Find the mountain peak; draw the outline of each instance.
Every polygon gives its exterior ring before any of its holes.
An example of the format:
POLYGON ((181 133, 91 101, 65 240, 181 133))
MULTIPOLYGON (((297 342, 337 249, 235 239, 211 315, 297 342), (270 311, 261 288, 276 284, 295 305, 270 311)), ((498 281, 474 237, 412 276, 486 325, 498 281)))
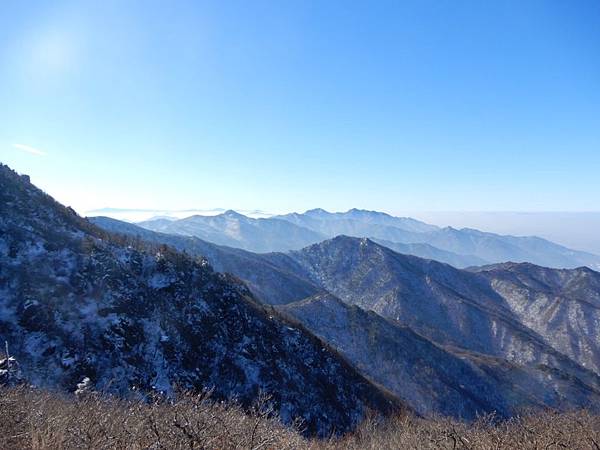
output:
POLYGON ((8 166, 0 163, 0 172, 7 180, 11 179, 13 183, 20 183, 26 185, 30 185, 31 183, 30 176, 25 174, 20 174, 15 171, 8 166))
POLYGON ((353 215, 384 215, 388 216, 388 214, 382 212, 370 210, 354 208, 353 208, 349 210, 344 214, 353 215))
POLYGON ((316 208, 308 210, 303 214, 308 215, 326 215, 330 214, 329 212, 321 208, 316 208))
POLYGON ((368 238, 364 238, 350 236, 341 234, 330 239, 312 245, 306 248, 341 248, 339 249, 347 248, 345 249, 351 248, 353 249, 370 247, 368 248, 380 247, 385 248, 368 238))
POLYGON ((242 214, 230 209, 231 210, 227 210, 223 213, 220 215, 232 218, 245 218, 247 217, 242 214))

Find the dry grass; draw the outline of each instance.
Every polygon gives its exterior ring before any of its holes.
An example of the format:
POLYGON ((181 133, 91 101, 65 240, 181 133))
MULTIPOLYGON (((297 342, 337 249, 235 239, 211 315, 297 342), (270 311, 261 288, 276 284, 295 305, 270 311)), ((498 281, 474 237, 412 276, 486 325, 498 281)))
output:
POLYGON ((484 417, 473 423, 465 423, 443 418, 429 420, 410 417, 398 418, 381 422, 373 419, 366 420, 356 432, 335 443, 339 448, 368 450, 373 449, 443 449, 486 450, 509 449, 587 449, 600 450, 600 416, 591 415, 584 411, 561 413, 545 411, 530 413, 504 421, 498 421, 492 416, 484 417))
POLYGON ((326 450, 331 449, 538 449, 587 449, 600 450, 600 417, 581 411, 567 413, 541 412, 528 414, 506 421, 497 421, 489 416, 469 424, 446 419, 427 420, 408 416, 384 420, 374 416, 369 418, 353 433, 344 437, 327 441, 309 440, 302 437, 299 426, 290 428, 282 425, 267 407, 268 401, 260 401, 252 412, 245 412, 237 404, 214 402, 206 395, 186 395, 173 404, 158 401, 150 404, 90 396, 82 399, 25 388, 0 389, 0 449, 258 449, 277 448, 326 450))
POLYGON ((252 449, 275 448, 300 448, 304 440, 298 432, 282 425, 273 415, 264 401, 257 404, 253 412, 247 413, 234 403, 213 402, 208 395, 184 395, 174 404, 157 401, 151 404, 99 397, 92 394, 82 399, 25 388, 0 389, 0 448, 5 449, 141 449, 222 449, 245 448, 252 449))

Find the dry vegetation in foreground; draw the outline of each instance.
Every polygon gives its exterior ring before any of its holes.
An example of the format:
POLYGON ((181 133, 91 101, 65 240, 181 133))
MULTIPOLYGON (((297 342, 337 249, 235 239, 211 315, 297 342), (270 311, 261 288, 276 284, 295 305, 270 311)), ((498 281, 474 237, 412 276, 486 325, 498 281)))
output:
POLYGON ((90 396, 82 399, 25 388, 0 389, 0 449, 250 449, 416 449, 589 449, 600 450, 600 418, 583 411, 564 413, 544 412, 526 415, 497 423, 490 416, 470 424, 445 419, 427 420, 408 416, 382 420, 374 418, 368 419, 353 433, 344 437, 327 440, 306 439, 302 437, 300 425, 294 428, 282 426, 263 401, 252 412, 246 413, 237 405, 212 401, 207 395, 184 396, 174 404, 158 402, 151 404, 90 396))

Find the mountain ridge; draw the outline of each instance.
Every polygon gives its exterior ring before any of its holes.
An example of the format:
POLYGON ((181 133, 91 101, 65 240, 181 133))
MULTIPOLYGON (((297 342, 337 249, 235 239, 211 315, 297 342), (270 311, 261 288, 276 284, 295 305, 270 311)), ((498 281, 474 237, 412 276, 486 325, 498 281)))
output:
POLYGON ((155 231, 197 237, 217 244, 236 247, 255 252, 268 252, 282 247, 301 248, 307 244, 321 240, 323 236, 316 232, 282 220, 271 218, 267 219, 263 218, 254 219, 243 215, 232 210, 229 210, 214 216, 206 216, 196 215, 176 220, 158 220, 141 222, 136 225, 155 231))
POLYGON ((261 253, 295 250, 340 235, 369 238, 395 249, 421 257, 437 259, 460 268, 510 261, 529 262, 548 267, 571 268, 586 265, 592 268, 600 268, 600 256, 573 250, 535 236, 520 236, 500 235, 468 228, 438 227, 409 218, 398 218, 382 212, 354 209, 344 212, 332 213, 322 209, 315 209, 302 213, 293 213, 265 218, 253 219, 231 210, 215 216, 192 216, 184 219, 170 220, 163 219, 140 222, 140 226, 155 231, 192 236, 214 243, 261 253))
MULTIPOLYGON (((278 307, 282 311, 297 319, 312 331, 336 347, 366 375, 387 387, 422 415, 442 414, 470 420, 481 414, 493 413, 507 418, 525 408, 555 406, 561 403, 560 394, 553 394, 544 372, 511 363, 505 360, 440 346, 407 327, 368 311, 347 304, 328 293, 321 293, 307 299, 278 307)), ((584 390, 577 393, 575 388, 570 399, 588 407, 590 399, 598 408, 599 392, 590 395, 584 390)), ((558 390, 570 391, 569 382, 558 381, 558 390)))

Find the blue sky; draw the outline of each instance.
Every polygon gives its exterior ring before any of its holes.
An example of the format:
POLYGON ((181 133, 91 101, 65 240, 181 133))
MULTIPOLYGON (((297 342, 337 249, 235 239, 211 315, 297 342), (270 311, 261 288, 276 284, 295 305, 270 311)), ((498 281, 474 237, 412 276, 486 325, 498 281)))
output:
POLYGON ((0 17, 0 161, 31 175, 33 181, 59 200, 81 211, 106 206, 130 208, 256 208, 276 212, 322 207, 336 211, 356 207, 389 211, 442 210, 575 211, 600 209, 600 1, 305 1, 129 1, 3 1, 0 17))

